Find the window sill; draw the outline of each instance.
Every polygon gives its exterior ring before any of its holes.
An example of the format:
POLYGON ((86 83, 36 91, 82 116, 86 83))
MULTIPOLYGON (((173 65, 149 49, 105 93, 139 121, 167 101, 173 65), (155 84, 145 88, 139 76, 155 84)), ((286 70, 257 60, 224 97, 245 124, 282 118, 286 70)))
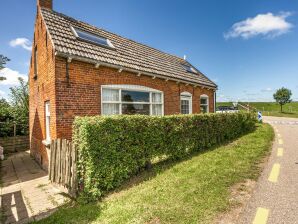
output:
POLYGON ((51 143, 51 141, 49 140, 43 140, 42 143, 44 145, 47 147, 49 147, 51 143))

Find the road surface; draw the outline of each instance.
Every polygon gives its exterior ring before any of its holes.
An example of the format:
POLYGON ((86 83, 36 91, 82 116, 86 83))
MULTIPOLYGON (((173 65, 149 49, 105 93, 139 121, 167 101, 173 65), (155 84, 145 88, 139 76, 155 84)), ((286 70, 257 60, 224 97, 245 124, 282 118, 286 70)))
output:
POLYGON ((258 182, 252 197, 245 208, 238 223, 247 224, 298 224, 298 119, 292 118, 264 117, 264 122, 270 123, 274 127, 276 136, 273 147, 273 151, 258 182))

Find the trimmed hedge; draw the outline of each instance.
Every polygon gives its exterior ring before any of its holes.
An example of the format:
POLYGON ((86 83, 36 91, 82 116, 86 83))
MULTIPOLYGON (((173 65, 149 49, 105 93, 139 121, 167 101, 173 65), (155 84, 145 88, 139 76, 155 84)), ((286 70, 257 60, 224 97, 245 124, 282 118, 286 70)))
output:
POLYGON ((78 172, 82 194, 90 199, 95 199, 101 196, 110 190, 121 185, 123 181, 138 173, 150 161, 161 156, 166 156, 170 159, 176 160, 195 152, 206 149, 212 146, 228 140, 234 139, 254 129, 256 121, 254 114, 246 113, 237 113, 233 114, 184 115, 162 116, 164 117, 135 115, 131 116, 108 116, 80 117, 76 118, 74 124, 73 140, 79 149, 78 172))

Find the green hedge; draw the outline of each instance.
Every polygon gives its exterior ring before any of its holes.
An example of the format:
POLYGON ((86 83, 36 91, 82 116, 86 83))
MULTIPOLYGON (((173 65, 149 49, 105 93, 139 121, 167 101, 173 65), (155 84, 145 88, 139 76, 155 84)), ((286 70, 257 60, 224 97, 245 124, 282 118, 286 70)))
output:
POLYGON ((179 159, 193 152, 204 150, 214 145, 225 141, 234 139, 241 135, 254 129, 256 120, 254 114, 244 113, 237 113, 233 114, 186 115, 162 116, 164 117, 135 115, 133 116, 113 116, 79 117, 75 119, 74 125, 73 140, 78 147, 79 153, 78 172, 81 190, 85 196, 91 199, 98 198, 110 190, 121 185, 123 181, 136 174, 146 166, 147 162, 162 156, 166 156, 170 159, 179 159))

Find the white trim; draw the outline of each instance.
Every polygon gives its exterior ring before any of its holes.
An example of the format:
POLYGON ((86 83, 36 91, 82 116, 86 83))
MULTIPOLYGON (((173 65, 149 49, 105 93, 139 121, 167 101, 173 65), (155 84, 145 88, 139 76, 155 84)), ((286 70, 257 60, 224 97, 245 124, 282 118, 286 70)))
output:
POLYGON ((188 92, 182 92, 180 95, 180 112, 182 115, 181 106, 181 101, 184 100, 189 102, 189 114, 190 114, 194 113, 192 111, 192 94, 188 92))
MULTIPOLYGON (((163 75, 159 75, 154 73, 142 71, 142 72, 136 69, 125 67, 122 66, 124 71, 135 73, 139 78, 141 75, 152 76, 156 76, 156 78, 164 79, 168 79, 168 81, 173 81, 177 83, 177 84, 181 83, 185 83, 185 84, 189 83, 191 85, 199 87, 200 85, 201 89, 205 84, 200 83, 196 82, 189 81, 183 80, 179 80, 176 78, 168 78, 163 75)), ((77 56, 56 51, 55 54, 56 56, 60 56, 66 58, 67 58, 70 56, 74 59, 78 60, 79 61, 90 63, 95 65, 95 64, 99 63, 103 66, 104 66, 116 69, 118 70, 121 66, 106 62, 93 59, 89 59, 81 56, 77 56)), ((208 87, 215 90, 217 89, 217 85, 216 87, 208 87)))
POLYGON ((184 91, 186 92, 183 92, 179 95, 184 96, 188 96, 192 97, 192 94, 188 92, 184 91))
POLYGON ((209 96, 205 94, 202 94, 200 97, 200 107, 203 106, 207 106, 207 113, 209 113, 209 96), (206 99, 207 103, 208 104, 201 104, 201 99, 206 99))
POLYGON ((139 85, 135 85, 119 84, 120 85, 114 84, 110 84, 112 85, 104 85, 100 86, 103 88, 116 89, 121 89, 130 90, 146 92, 155 92, 162 93, 162 91, 148 87, 139 85))
POLYGON ((46 134, 45 138, 46 136, 45 140, 47 141, 50 141, 51 140, 50 127, 51 116, 50 113, 50 101, 46 101, 44 104, 45 110, 45 136, 46 134))
POLYGON ((152 115, 152 105, 161 105, 162 109, 161 114, 162 117, 164 114, 164 95, 162 91, 154 89, 149 87, 137 85, 124 85, 126 84, 120 85, 115 85, 111 84, 113 85, 102 85, 101 88, 101 114, 104 115, 103 112, 103 104, 119 104, 119 114, 122 114, 122 104, 143 104, 150 105, 150 115, 152 115), (122 94, 122 90, 128 90, 141 92, 145 92, 149 93, 149 102, 122 102, 121 98, 122 94), (119 90, 119 97, 118 101, 103 101, 103 89, 112 89, 119 90), (161 94, 161 102, 152 102, 152 93, 157 93, 161 94))

